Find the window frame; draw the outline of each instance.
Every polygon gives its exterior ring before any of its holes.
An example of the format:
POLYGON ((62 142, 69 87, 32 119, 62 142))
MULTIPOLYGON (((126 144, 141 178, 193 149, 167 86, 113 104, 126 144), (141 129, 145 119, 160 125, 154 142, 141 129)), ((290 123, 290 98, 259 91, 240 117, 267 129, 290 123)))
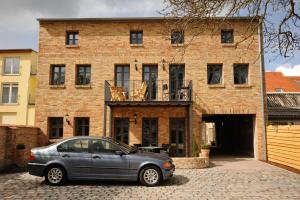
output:
POLYGON ((64 128, 64 117, 48 117, 48 135, 50 139, 58 139, 63 138, 64 128), (58 125, 53 127, 52 121, 54 120, 61 120, 62 123, 58 125), (58 131, 58 136, 56 137, 53 136, 52 131, 53 128, 57 129, 55 130, 58 131), (60 134, 60 128, 62 131, 61 137, 60 134))
POLYGON ((1 88, 1 103, 4 104, 18 104, 19 100, 19 84, 14 82, 10 82, 8 83, 2 83, 1 88), (4 86, 5 88, 7 84, 9 89, 8 98, 8 102, 4 102, 4 86), (12 92, 14 87, 17 88, 16 101, 14 102, 12 102, 12 92))
POLYGON ((89 136, 90 130, 90 117, 75 117, 74 120, 74 136, 85 136, 89 136), (78 124, 79 120, 88 120, 88 124, 82 124, 84 123, 78 124), (87 134, 83 134, 83 130, 87 130, 85 128, 88 127, 88 134, 86 135, 87 134), (84 128, 80 130, 82 131, 79 134, 79 128, 84 128))
POLYGON ((70 46, 78 46, 79 44, 79 31, 73 30, 69 30, 71 31, 66 31, 66 38, 65 45, 70 46), (71 40, 69 37, 71 34, 73 37, 71 40), (77 34, 77 38, 76 40, 76 36, 77 34))
POLYGON ((233 65, 233 84, 237 86, 242 85, 250 85, 249 74, 250 74, 249 72, 250 70, 249 63, 236 63, 234 64, 233 65), (235 70, 238 66, 246 66, 247 68, 247 75, 245 83, 236 83, 235 70))
POLYGON ((182 45, 184 44, 185 38, 184 31, 182 30, 172 30, 171 33, 171 44, 174 45, 182 45), (173 34, 181 34, 182 37, 178 39, 179 38, 175 38, 174 39, 173 34))
POLYGON ((210 85, 222 85, 224 80, 223 77, 223 64, 221 63, 208 63, 207 66, 207 84, 210 85), (220 82, 218 83, 209 83, 209 68, 212 67, 217 67, 217 66, 221 68, 220 82))
POLYGON ((234 30, 232 29, 222 29, 221 32, 220 36, 221 42, 221 44, 234 44, 234 30), (232 33, 232 37, 230 41, 224 41, 223 38, 223 33, 227 33, 230 32, 232 33))
POLYGON ((63 64, 51 64, 50 67, 50 85, 54 85, 53 86, 57 85, 57 86, 61 85, 65 85, 66 75, 66 66, 63 64), (54 70, 55 68, 59 68, 59 84, 56 84, 54 80, 54 75, 55 71, 54 70), (62 68, 64 68, 64 72, 63 72, 64 74, 63 79, 64 77, 63 82, 63 84, 61 79, 62 77, 62 68))
POLYGON ((91 65, 89 64, 80 64, 76 65, 76 72, 75 83, 77 86, 82 85, 89 85, 91 84, 91 80, 92 72, 91 65), (85 69, 84 70, 83 72, 84 78, 82 83, 79 83, 79 73, 80 75, 79 70, 81 68, 85 69), (87 74, 89 73, 89 77, 90 77, 88 84, 87 81, 87 74), (87 73, 87 68, 89 68, 89 72, 88 71, 87 73))
POLYGON ((20 57, 18 56, 14 56, 16 57, 4 57, 2 64, 3 63, 2 67, 3 66, 2 74, 5 75, 20 75, 21 66, 20 63, 20 57), (5 72, 6 66, 6 60, 8 59, 14 59, 12 60, 18 59, 18 72, 16 73, 14 73, 14 65, 12 62, 12 65, 10 67, 10 72, 8 73, 5 72))
POLYGON ((130 30, 130 45, 142 45, 143 43, 143 30, 130 30), (133 34, 136 34, 136 38, 134 38, 133 39, 133 34), (139 34, 141 34, 141 37, 139 41, 139 38, 139 34), (135 43, 133 42, 134 40, 135 39, 135 43))

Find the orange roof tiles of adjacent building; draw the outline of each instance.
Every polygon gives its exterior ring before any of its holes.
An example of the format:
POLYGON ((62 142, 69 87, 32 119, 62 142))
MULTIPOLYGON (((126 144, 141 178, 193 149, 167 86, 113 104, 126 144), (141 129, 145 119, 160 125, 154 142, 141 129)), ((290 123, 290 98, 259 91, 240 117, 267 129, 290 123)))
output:
POLYGON ((300 77, 290 76, 292 77, 286 76, 285 76, 280 72, 266 72, 266 77, 265 75, 266 83, 266 91, 269 92, 300 92, 300 87, 299 80, 300 82, 300 77))

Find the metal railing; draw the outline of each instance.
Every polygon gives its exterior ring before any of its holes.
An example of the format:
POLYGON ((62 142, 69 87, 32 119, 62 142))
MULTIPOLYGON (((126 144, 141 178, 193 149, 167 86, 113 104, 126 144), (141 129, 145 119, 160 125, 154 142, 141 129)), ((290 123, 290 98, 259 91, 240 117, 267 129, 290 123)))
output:
POLYGON ((156 80, 152 81, 130 80, 126 81, 106 80, 105 83, 105 102, 114 101, 133 101, 131 102, 138 101, 192 101, 192 80, 156 80))

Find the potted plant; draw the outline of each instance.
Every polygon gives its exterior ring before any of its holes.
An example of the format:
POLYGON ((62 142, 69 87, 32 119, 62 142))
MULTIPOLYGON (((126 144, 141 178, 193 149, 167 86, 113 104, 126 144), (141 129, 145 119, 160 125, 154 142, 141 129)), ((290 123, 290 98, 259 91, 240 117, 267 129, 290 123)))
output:
POLYGON ((24 143, 21 143, 17 145, 16 148, 17 152, 16 150, 16 163, 18 167, 25 167, 26 165, 26 147, 24 143))
POLYGON ((201 156, 207 158, 209 157, 210 147, 210 145, 208 144, 203 144, 201 147, 201 156))

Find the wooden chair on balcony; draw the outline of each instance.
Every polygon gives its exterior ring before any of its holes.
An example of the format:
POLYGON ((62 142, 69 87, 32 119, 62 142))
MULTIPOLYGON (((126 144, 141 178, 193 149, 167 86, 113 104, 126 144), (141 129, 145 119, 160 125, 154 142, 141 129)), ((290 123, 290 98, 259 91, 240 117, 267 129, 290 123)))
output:
POLYGON ((111 101, 125 101, 126 99, 125 91, 123 87, 118 87, 110 86, 111 96, 111 101))
POLYGON ((141 88, 137 90, 137 91, 132 97, 133 100, 138 101, 145 101, 146 99, 146 95, 147 89, 148 87, 146 82, 144 82, 146 81, 142 82, 141 88))

